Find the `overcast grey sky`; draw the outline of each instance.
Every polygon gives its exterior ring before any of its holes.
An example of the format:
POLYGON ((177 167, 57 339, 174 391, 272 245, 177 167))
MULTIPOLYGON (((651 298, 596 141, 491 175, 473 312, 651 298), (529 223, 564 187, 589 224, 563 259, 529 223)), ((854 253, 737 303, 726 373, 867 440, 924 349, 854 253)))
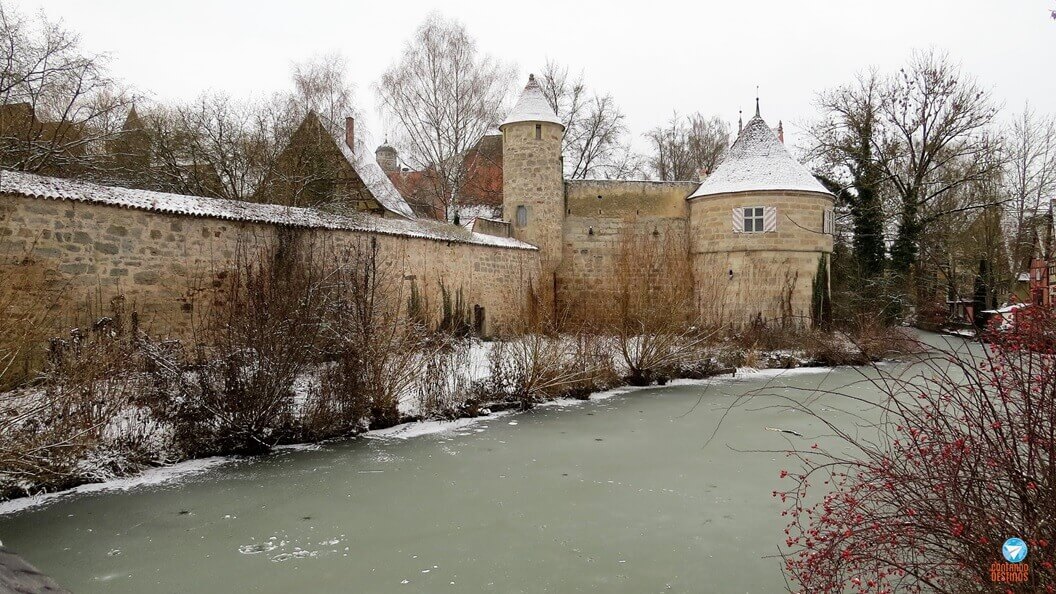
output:
POLYGON ((873 64, 885 71, 896 70, 914 48, 942 48, 987 86, 1006 107, 1006 118, 1028 101, 1041 112, 1056 113, 1056 22, 1048 15, 1056 0, 889 0, 881 2, 826 0, 585 2, 561 1, 468 2, 299 0, 295 2, 196 0, 153 2, 142 0, 15 0, 26 13, 40 8, 82 34, 86 49, 111 52, 115 74, 160 99, 186 99, 212 88, 238 95, 267 94, 287 86, 291 63, 336 49, 347 56, 359 103, 377 140, 382 128, 370 86, 396 57, 426 13, 435 10, 464 22, 483 50, 516 65, 524 79, 550 57, 584 72, 591 87, 614 94, 636 136, 668 118, 673 110, 717 114, 735 124, 739 108, 751 114, 756 85, 760 85, 763 115, 773 125, 782 118, 794 143, 798 125, 812 118, 815 92, 852 79, 854 73, 873 64))

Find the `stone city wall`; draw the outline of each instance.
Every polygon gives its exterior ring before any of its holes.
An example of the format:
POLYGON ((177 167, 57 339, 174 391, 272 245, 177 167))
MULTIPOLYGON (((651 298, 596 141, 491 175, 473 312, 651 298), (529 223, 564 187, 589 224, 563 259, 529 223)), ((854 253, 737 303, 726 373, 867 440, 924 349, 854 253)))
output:
POLYGON ((562 266, 558 271, 558 311, 575 318, 601 311, 610 311, 621 288, 635 281, 642 282, 647 268, 663 268, 649 276, 649 285, 665 284, 667 289, 684 284, 689 288, 686 197, 697 186, 695 182, 612 181, 585 180, 567 182, 562 246, 563 252, 562 266), (687 268, 681 273, 677 272, 680 265, 687 268))
POLYGON ((211 290, 219 287, 241 248, 263 248, 277 243, 281 228, 308 240, 309 244, 327 243, 338 249, 376 239, 381 257, 395 260, 406 284, 414 283, 435 314, 441 309, 440 282, 453 292, 461 289, 467 307, 483 306, 486 335, 500 332, 518 322, 529 299, 525 289, 538 274, 538 251, 356 230, 298 229, 272 224, 162 213, 97 203, 37 198, 16 194, 1 194, 0 199, 0 245, 6 289, 13 292, 16 309, 52 308, 51 321, 62 325, 88 301, 103 305, 119 294, 138 311, 142 327, 157 336, 185 336, 195 312, 211 290))

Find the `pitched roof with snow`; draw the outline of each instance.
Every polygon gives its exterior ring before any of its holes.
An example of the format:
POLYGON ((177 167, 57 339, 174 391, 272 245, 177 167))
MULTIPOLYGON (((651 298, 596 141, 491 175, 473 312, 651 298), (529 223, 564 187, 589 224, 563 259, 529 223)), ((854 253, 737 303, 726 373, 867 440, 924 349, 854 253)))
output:
POLYGON ((563 122, 558 117, 543 93, 542 89, 536 80, 534 74, 530 74, 528 83, 508 116, 499 126, 500 130, 504 125, 523 122, 535 122, 554 123, 563 126, 563 122))
POLYGON ((416 219, 415 215, 411 208, 376 160, 374 153, 368 149, 362 140, 355 140, 355 150, 348 146, 344 139, 335 135, 334 140, 343 155, 356 172, 375 199, 387 210, 410 219, 416 219))
POLYGON ((744 127, 722 161, 712 174, 706 178, 689 198, 731 193, 776 190, 811 192, 831 194, 806 168, 793 157, 758 113, 744 127))
POLYGON ((369 232, 391 235, 516 249, 535 250, 534 246, 514 239, 474 233, 459 226, 433 221, 383 218, 372 214, 356 212, 340 215, 316 209, 175 194, 107 186, 86 182, 48 177, 13 171, 0 171, 0 193, 56 200, 66 200, 107 205, 162 213, 298 227, 369 232))

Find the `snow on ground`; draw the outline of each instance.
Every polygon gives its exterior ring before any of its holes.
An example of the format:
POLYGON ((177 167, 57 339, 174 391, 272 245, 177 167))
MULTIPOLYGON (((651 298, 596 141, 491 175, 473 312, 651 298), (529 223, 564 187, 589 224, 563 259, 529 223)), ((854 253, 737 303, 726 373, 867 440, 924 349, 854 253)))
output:
POLYGON ((127 491, 138 487, 162 484, 200 474, 217 466, 236 460, 233 456, 220 456, 186 461, 170 465, 150 469, 131 477, 81 485, 67 490, 31 496, 0 502, 0 515, 5 515, 51 503, 58 499, 77 494, 119 491, 127 491))

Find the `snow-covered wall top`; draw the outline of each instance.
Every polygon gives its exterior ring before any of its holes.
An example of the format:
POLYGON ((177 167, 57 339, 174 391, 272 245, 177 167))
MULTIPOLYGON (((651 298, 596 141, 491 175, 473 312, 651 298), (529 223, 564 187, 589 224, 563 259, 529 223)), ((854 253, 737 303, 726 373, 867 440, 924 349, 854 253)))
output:
POLYGON ((781 190, 829 193, 802 164, 793 157, 762 118, 756 114, 745 126, 723 160, 713 173, 706 178, 689 198, 729 193, 772 190, 781 190))
POLYGON ((459 226, 424 220, 388 219, 365 213, 355 213, 340 215, 316 209, 175 194, 107 186, 86 182, 41 176, 22 172, 0 171, 0 193, 47 199, 67 200, 109 205, 171 214, 307 228, 358 231, 515 249, 536 250, 534 246, 514 239, 475 233, 459 226))
POLYGON ((559 124, 563 126, 563 122, 557 116, 544 95, 540 86, 531 74, 527 85, 511 111, 500 127, 513 123, 524 122, 542 122, 559 124))

